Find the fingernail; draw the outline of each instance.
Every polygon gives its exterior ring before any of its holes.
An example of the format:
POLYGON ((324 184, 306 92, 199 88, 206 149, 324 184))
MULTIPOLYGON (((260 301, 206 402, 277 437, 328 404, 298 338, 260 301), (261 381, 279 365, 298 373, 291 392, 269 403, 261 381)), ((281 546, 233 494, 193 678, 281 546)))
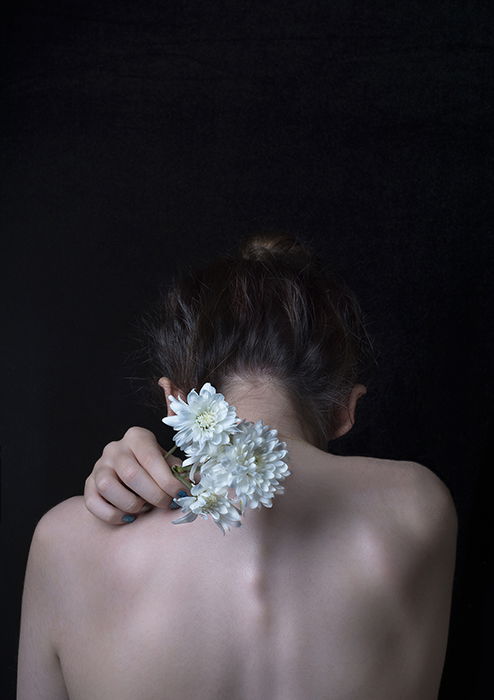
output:
MULTIPOLYGON (((177 493, 175 497, 175 499, 181 498, 189 496, 189 494, 184 489, 180 489, 177 493)), ((172 500, 170 504, 170 509, 176 509, 180 508, 180 506, 172 500)))
POLYGON ((135 521, 137 516, 129 514, 124 514, 126 515, 122 516, 122 521, 126 523, 131 523, 135 521))

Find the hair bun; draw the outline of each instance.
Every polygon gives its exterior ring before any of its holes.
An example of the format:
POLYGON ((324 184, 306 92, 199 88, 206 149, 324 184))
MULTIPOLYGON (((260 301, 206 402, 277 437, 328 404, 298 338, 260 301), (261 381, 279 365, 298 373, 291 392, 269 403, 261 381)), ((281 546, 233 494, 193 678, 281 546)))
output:
POLYGON ((274 262, 283 260, 292 266, 298 268, 302 268, 315 262, 315 256, 313 251, 307 243, 303 243, 295 236, 284 233, 271 233, 270 232, 253 234, 243 240, 240 246, 240 256, 245 259, 266 262, 274 262))

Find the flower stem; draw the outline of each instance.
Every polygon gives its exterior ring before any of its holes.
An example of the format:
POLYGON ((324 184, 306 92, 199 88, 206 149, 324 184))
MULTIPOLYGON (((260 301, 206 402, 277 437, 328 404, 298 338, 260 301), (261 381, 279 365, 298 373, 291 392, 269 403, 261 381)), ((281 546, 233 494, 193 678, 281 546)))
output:
POLYGON ((168 451, 164 456, 165 459, 172 454, 177 449, 177 445, 176 445, 168 451))
MULTIPOLYGON (((170 468, 174 476, 190 491, 194 484, 184 475, 189 473, 190 469, 181 465, 170 465, 170 468)), ((176 445, 168 451, 164 456, 165 460, 169 456, 177 449, 177 445, 176 445)))
POLYGON ((171 470, 175 477, 190 491, 190 490, 194 484, 186 477, 181 475, 177 470, 175 466, 171 466, 171 470))

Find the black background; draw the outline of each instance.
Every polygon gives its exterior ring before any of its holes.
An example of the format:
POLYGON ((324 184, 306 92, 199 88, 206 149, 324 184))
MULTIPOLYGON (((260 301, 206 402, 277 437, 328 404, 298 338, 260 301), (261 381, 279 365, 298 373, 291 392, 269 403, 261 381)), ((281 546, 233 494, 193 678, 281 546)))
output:
POLYGON ((171 446, 171 435, 142 399, 143 368, 135 361, 135 321, 155 295, 159 283, 181 265, 207 260, 234 247, 242 235, 269 227, 308 236, 359 296, 379 359, 351 434, 328 445, 333 452, 420 461, 440 476, 451 490, 459 516, 458 554, 449 642, 440 698, 485 698, 488 691, 492 620, 492 580, 488 576, 488 555, 493 545, 487 527, 487 444, 492 433, 490 385, 492 270, 492 141, 489 63, 492 59, 492 32, 487 3, 440 2, 214 3, 18 3, 6 14, 3 71, 6 78, 2 111, 3 377, 3 525, 7 564, 4 569, 7 691, 3 697, 13 697, 22 584, 30 539, 38 518, 53 505, 82 491, 84 480, 107 442, 120 438, 131 424, 152 428, 164 446, 171 446))

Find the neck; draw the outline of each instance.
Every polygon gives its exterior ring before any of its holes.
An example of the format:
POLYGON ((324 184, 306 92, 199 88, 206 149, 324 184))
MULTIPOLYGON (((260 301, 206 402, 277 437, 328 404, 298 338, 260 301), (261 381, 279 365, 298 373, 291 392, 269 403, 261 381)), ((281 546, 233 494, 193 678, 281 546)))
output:
POLYGON ((225 399, 230 405, 235 406, 238 417, 251 422, 262 420, 265 425, 278 431, 278 436, 281 440, 288 439, 308 443, 309 439, 298 416, 291 403, 283 392, 269 381, 250 383, 238 381, 223 392, 225 399))
POLYGON ((330 467, 332 455, 321 450, 306 441, 278 435, 287 444, 287 455, 283 458, 291 472, 281 484, 285 493, 276 494, 273 499, 271 508, 245 509, 242 518, 245 534, 249 536, 253 535, 258 538, 259 543, 271 542, 274 546, 279 546, 282 541, 289 541, 314 527, 314 519, 322 518, 327 511, 326 503, 328 489, 327 484, 332 475, 330 467))
POLYGON ((272 523, 279 518, 292 517, 293 508, 300 502, 300 497, 311 484, 317 484, 321 477, 322 462, 328 453, 316 447, 306 435, 297 414, 286 397, 271 385, 266 383, 260 386, 242 385, 222 392, 227 402, 236 408, 237 417, 254 422, 261 419, 266 426, 278 431, 278 438, 286 444, 287 453, 284 459, 291 473, 282 484, 286 491, 274 497, 272 510, 264 507, 258 511, 254 509, 247 513, 247 522, 272 523))

